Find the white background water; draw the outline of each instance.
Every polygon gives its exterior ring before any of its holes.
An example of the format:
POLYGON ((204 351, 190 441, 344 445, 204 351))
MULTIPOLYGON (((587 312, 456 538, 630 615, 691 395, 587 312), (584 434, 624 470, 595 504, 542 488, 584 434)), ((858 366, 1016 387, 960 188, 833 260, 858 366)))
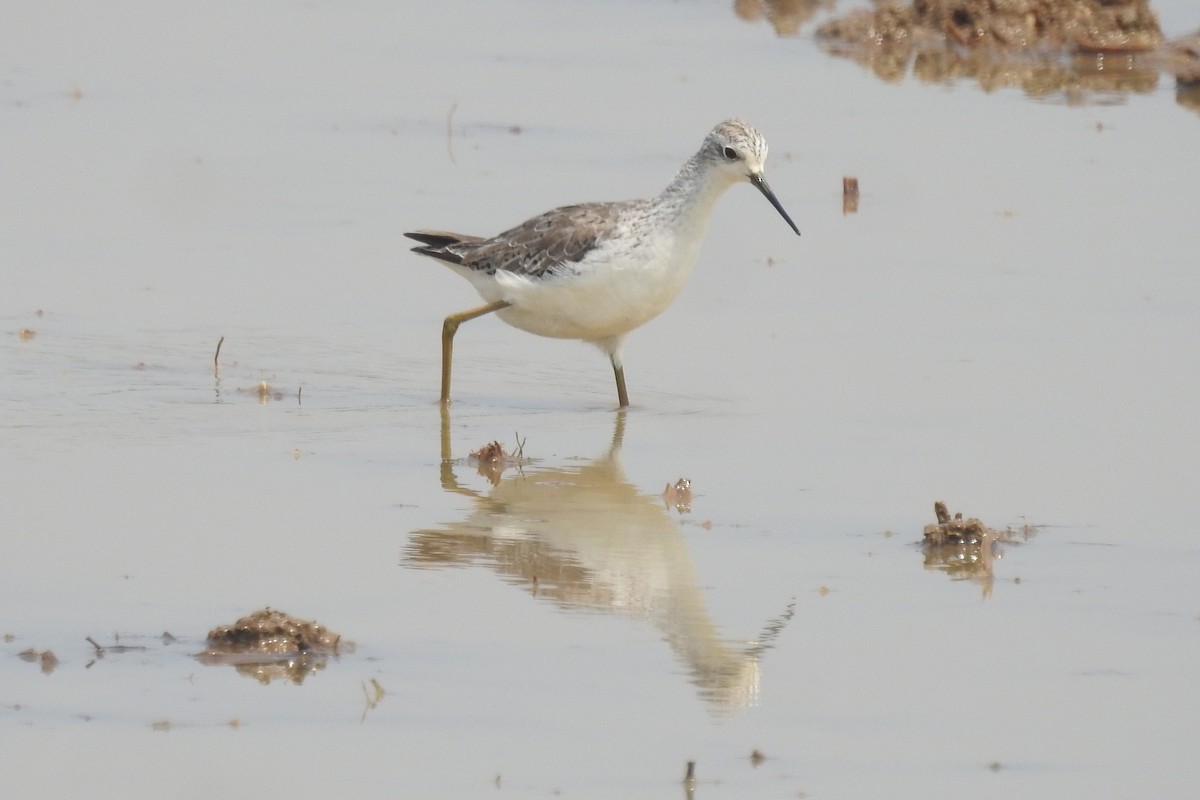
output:
MULTIPOLYGON (((1200 468, 1200 242, 1196 113, 1177 104, 1170 77, 1148 93, 1076 104, 962 85, 889 84, 797 37, 736 17, 725 3, 528 3, 503 4, 69 3, 8 8, 0 49, 0 635, 0 737, 3 796, 194 797, 219 791, 469 798, 497 790, 517 796, 654 797, 677 793, 686 760, 698 762, 697 797, 1185 796, 1200 777, 1194 756, 1200 591, 1194 495, 1200 468), (401 232, 423 226, 490 234, 554 205, 656 193, 714 123, 734 114, 754 122, 773 145, 767 175, 803 235, 798 240, 756 192, 737 186, 722 200, 691 284, 670 311, 630 337, 625 364, 632 399, 618 459, 607 458, 617 424, 610 371, 601 354, 576 343, 541 340, 483 318, 460 330, 449 435, 454 457, 518 432, 535 461, 494 488, 465 464, 454 467, 464 493, 445 490, 436 399, 441 318, 478 302, 461 278, 409 253, 401 232), (268 604, 329 625, 359 646, 298 686, 258 682, 193 660, 207 630, 268 604), (994 526, 1045 526, 996 564, 991 590, 924 568, 917 540, 937 498, 994 526), (690 514, 667 509, 656 496, 682 475, 696 488, 690 514), (111 644, 114 635, 149 648, 93 661, 86 635, 111 644), (841 178, 852 174, 863 188, 859 214, 842 215, 841 178), (62 663, 48 676, 15 655, 52 648, 62 663), (794 604, 794 613, 760 653, 749 645, 794 604), (436 556, 419 558, 425 543, 457 549, 459 569, 436 556), (387 696, 367 711, 362 683, 375 679, 387 696), (254 388, 265 379, 284 397, 261 405, 254 388)), ((1191 3, 1155 3, 1168 36, 1197 24, 1191 3)))

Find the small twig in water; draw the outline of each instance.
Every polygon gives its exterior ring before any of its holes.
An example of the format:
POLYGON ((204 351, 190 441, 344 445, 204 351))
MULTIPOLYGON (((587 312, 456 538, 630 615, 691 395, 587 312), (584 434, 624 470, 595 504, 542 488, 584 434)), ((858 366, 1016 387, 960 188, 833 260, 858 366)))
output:
POLYGON ((219 370, 219 355, 225 336, 220 337, 220 338, 216 348, 213 361, 214 365, 214 371, 219 370))

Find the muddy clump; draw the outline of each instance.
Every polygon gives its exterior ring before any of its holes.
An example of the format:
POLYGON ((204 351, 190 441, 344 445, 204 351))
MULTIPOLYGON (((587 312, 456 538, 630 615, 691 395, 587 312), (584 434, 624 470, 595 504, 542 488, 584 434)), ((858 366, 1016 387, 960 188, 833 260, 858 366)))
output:
POLYGON ((197 656, 201 662, 210 665, 230 665, 264 683, 283 677, 298 684, 309 674, 325 667, 327 659, 352 650, 354 645, 343 641, 341 636, 314 622, 298 619, 277 609, 265 608, 240 619, 231 625, 218 626, 210 631, 207 638, 208 649, 197 656))
POLYGON ((927 546, 941 547, 945 545, 966 546, 977 546, 988 540, 1002 538, 1005 534, 987 527, 979 519, 973 518, 964 519, 961 512, 954 515, 952 519, 944 502, 936 500, 934 507, 937 523, 925 526, 923 543, 927 546))
POLYGON ((1168 42, 1164 47, 1168 71, 1174 73, 1177 79, 1177 90, 1182 93, 1190 92, 1194 95, 1196 90, 1200 88, 1200 30, 1194 33, 1168 42))
POLYGON ((875 10, 858 10, 827 23, 818 30, 818 35, 828 40, 877 45, 907 42, 948 43, 970 48, 992 48, 1021 51, 1033 48, 1070 52, 1141 52, 1153 50, 1163 42, 1157 19, 1146 0, 916 0, 909 5, 890 0, 878 4, 875 10))
POLYGON ((791 36, 798 35, 802 27, 820 12, 830 9, 836 4, 837 0, 734 0, 734 13, 743 20, 750 22, 766 19, 779 36, 791 36))
POLYGON ((887 81, 898 81, 911 71, 921 81, 942 83, 964 78, 976 80, 986 90, 1015 86, 1038 98, 1062 92, 1069 102, 1077 102, 1089 92, 1149 92, 1156 87, 1160 70, 1175 75, 1182 83, 1200 70, 1200 53, 1191 53, 1185 40, 1165 44, 1159 23, 1147 0, 917 0, 906 5, 898 0, 877 0, 874 9, 852 11, 821 26, 816 36, 831 53, 856 60, 887 81))
POLYGON ((681 478, 674 484, 667 484, 662 495, 663 501, 668 510, 674 509, 681 514, 690 512, 694 495, 690 479, 681 478))
POLYGON ((24 661, 38 663, 43 674, 50 675, 59 664, 59 660, 51 650, 39 651, 34 648, 27 648, 18 654, 19 658, 24 661))
POLYGON ((974 581, 982 587, 984 596, 990 596, 993 587, 995 562, 1003 557, 1003 546, 1019 544, 1031 538, 1037 531, 1036 526, 1026 525, 1018 530, 1007 528, 1003 530, 991 528, 976 518, 964 518, 960 512, 951 517, 945 502, 937 501, 934 505, 936 523, 925 526, 923 538, 920 544, 924 554, 924 564, 927 569, 942 571, 954 579, 974 581))
POLYGON ((232 653, 250 653, 273 657, 317 653, 332 655, 338 654, 341 641, 341 636, 330 631, 317 623, 298 619, 276 609, 266 608, 237 620, 233 625, 215 627, 208 634, 208 644, 211 649, 232 653))

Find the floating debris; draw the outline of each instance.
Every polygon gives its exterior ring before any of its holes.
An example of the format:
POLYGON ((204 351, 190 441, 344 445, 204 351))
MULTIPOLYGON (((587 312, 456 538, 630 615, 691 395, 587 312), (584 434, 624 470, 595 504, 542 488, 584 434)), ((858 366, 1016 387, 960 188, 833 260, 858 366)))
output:
POLYGON ((366 716, 368 712, 376 709, 386 696, 386 692, 382 686, 375 678, 370 678, 370 688, 365 680, 362 685, 365 698, 365 706, 360 720, 360 724, 365 721, 366 716))
POLYGON ((44 674, 48 675, 52 673, 59 663, 58 659, 51 650, 39 651, 34 648, 28 648, 18 653, 18 657, 27 662, 35 662, 40 664, 40 671, 44 674))
MULTIPOLYGON (((124 645, 117 643, 107 646, 103 646, 90 636, 86 636, 85 640, 92 645, 95 651, 95 658, 85 666, 89 668, 97 661, 103 658, 109 653, 116 654, 123 654, 129 652, 146 651, 148 648, 142 645, 124 645)), ((119 637, 114 635, 114 641, 119 642, 119 637)))
POLYGON ((499 441, 493 441, 470 453, 467 459, 468 463, 476 467, 478 474, 486 478, 494 486, 498 485, 504 472, 508 469, 514 467, 519 469, 526 464, 530 463, 530 459, 524 458, 524 451, 525 440, 515 433, 516 443, 516 452, 508 452, 499 441))
POLYGON ((847 176, 843 178, 843 215, 857 214, 860 194, 858 180, 856 177, 847 176))
POLYGON ((507 460, 509 456, 498 441, 493 441, 474 451, 470 455, 470 457, 481 463, 493 463, 499 461, 507 460))

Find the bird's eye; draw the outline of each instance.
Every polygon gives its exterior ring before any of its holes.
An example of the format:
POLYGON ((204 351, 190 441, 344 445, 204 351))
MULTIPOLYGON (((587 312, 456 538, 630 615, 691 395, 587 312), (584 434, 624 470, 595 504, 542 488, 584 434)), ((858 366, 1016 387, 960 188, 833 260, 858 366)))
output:
POLYGON ((738 155, 735 149, 729 146, 723 148, 722 153, 726 159, 731 161, 737 159, 738 155))

